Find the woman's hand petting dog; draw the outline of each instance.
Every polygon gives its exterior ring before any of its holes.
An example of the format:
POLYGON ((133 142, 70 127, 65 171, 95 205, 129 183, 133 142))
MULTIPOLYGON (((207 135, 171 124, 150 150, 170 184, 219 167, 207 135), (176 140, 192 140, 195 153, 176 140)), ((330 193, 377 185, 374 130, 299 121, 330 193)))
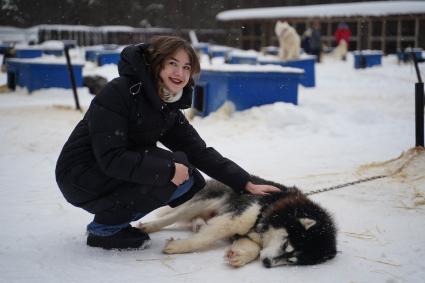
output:
POLYGON ((267 195, 270 193, 275 192, 279 192, 282 191, 278 188, 274 186, 270 185, 265 185, 253 184, 253 183, 249 181, 246 185, 245 188, 245 190, 255 195, 267 195))
POLYGON ((179 186, 183 183, 189 178, 188 167, 184 165, 179 163, 175 163, 175 173, 171 181, 173 183, 177 186, 179 186))

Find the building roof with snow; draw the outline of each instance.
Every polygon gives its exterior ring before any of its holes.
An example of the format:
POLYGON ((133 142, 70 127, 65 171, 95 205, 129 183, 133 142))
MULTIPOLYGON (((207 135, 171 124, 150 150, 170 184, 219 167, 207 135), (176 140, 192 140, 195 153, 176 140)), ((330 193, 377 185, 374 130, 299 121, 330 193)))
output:
POLYGON ((234 21, 243 20, 266 19, 291 18, 296 18, 317 17, 321 18, 332 17, 350 17, 363 16, 367 17, 378 16, 399 15, 420 14, 425 14, 425 1, 373 1, 369 2, 342 3, 334 4, 323 4, 315 5, 293 6, 260 8, 229 10, 218 13, 216 18, 221 21, 234 21))

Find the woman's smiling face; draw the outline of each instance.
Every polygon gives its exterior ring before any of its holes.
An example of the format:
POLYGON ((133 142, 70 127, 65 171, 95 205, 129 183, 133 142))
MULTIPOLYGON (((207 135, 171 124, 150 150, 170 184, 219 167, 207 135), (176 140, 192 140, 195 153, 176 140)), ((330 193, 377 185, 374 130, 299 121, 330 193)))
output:
POLYGON ((162 82, 169 91, 173 94, 180 92, 187 84, 190 78, 191 74, 191 63, 188 55, 182 48, 175 52, 175 53, 165 60, 164 65, 159 75, 162 82))

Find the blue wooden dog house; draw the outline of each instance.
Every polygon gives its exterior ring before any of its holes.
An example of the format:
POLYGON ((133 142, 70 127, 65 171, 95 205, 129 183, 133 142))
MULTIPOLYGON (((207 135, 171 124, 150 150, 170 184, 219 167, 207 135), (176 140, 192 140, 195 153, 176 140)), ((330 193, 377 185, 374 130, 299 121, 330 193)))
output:
POLYGON ((97 52, 97 62, 98 66, 102 66, 108 64, 115 64, 117 65, 120 59, 120 52, 116 51, 99 51, 101 52, 97 52))
POLYGON ((120 57, 121 49, 117 47, 119 46, 113 44, 109 45, 105 44, 106 45, 99 45, 85 48, 85 60, 93 62, 100 66, 107 64, 118 64, 120 57))
POLYGON ((209 55, 211 58, 220 57, 226 57, 227 55, 232 49, 231 47, 215 45, 210 45, 209 48, 209 55))
MULTIPOLYGON (((28 89, 29 94, 30 93, 37 89, 57 87, 58 88, 71 88, 69 73, 67 68, 67 64, 63 61, 47 62, 35 59, 8 59, 7 62, 8 87, 14 90, 16 85, 28 89)), ((73 70, 77 86, 78 87, 82 87, 82 70, 83 64, 81 63, 77 64, 73 63, 73 70)))
POLYGON ((15 50, 15 57, 18 58, 32 58, 41 57, 43 53, 43 50, 40 48, 30 48, 32 47, 24 48, 16 47, 15 50))
POLYGON ((421 48, 407 48, 403 50, 397 50, 397 54, 398 62, 407 62, 411 60, 413 55, 416 59, 417 60, 423 60, 423 49, 421 48))
POLYGON ((277 66, 253 66, 247 69, 244 65, 225 65, 220 67, 205 67, 201 72, 199 80, 196 84, 196 88, 193 105, 198 115, 205 116, 215 111, 227 101, 231 101, 235 106, 235 110, 244 110, 252 107, 281 101, 296 104, 298 103, 298 85, 300 78, 304 72, 300 69, 277 66))
POLYGON ((355 69, 364 68, 370 67, 378 65, 381 65, 382 61, 382 51, 376 50, 365 50, 363 51, 355 51, 353 52, 354 60, 354 67, 355 69))
POLYGON ((233 51, 228 53, 227 53, 225 57, 225 62, 229 64, 243 64, 256 65, 257 63, 257 53, 245 52, 239 52, 233 51))
POLYGON ((316 57, 311 55, 307 56, 304 56, 300 58, 291 60, 284 60, 276 59, 276 57, 260 57, 258 60, 259 64, 265 65, 270 64, 274 65, 278 65, 286 67, 290 67, 299 68, 304 70, 304 74, 300 77, 300 84, 306 87, 315 87, 316 83, 315 76, 315 69, 316 57))

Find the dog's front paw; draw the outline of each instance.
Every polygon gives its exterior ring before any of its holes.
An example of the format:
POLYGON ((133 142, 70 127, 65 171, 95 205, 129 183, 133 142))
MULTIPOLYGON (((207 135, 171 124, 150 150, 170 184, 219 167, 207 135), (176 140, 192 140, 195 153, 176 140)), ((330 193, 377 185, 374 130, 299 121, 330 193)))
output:
POLYGON ((225 257, 230 265, 234 266, 235 267, 240 267, 246 264, 246 263, 243 259, 243 257, 239 252, 234 250, 231 248, 229 248, 225 253, 225 257))
POLYGON ((188 252, 189 250, 186 244, 186 241, 184 240, 175 240, 172 238, 168 240, 166 245, 163 250, 163 253, 168 254, 176 254, 188 252))
POLYGON ((234 267, 239 267, 243 266, 251 261, 252 261, 252 259, 244 250, 232 248, 229 248, 225 253, 225 257, 230 265, 234 267))
POLYGON ((137 226, 138 229, 142 230, 147 233, 151 233, 159 231, 162 228, 154 223, 156 222, 148 222, 146 223, 139 223, 137 226))

